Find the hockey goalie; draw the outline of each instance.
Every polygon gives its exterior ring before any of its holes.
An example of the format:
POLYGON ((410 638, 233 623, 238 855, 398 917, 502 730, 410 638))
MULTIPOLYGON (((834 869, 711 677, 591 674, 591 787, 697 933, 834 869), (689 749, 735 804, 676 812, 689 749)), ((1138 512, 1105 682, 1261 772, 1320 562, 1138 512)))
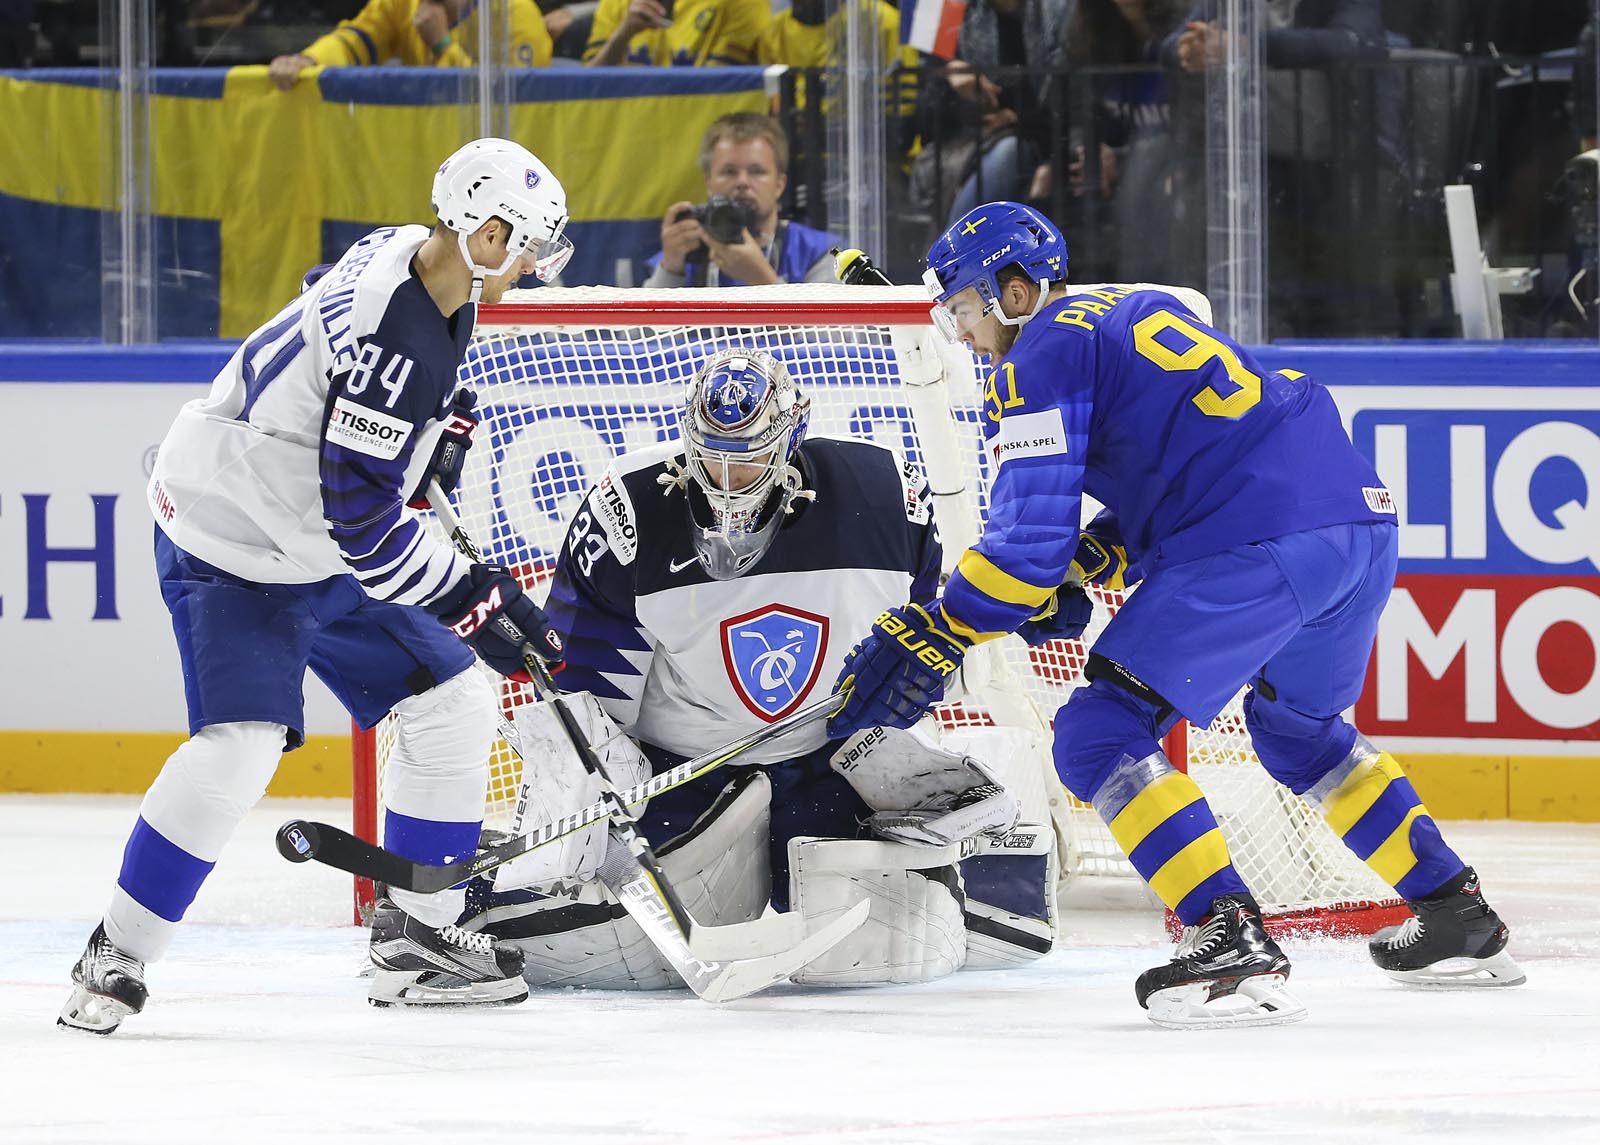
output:
MULTIPOLYGON (((705 360, 688 386, 680 439, 621 455, 592 488, 568 527, 547 603, 552 622, 568 638, 561 686, 612 783, 627 786, 764 726, 823 696, 851 650, 846 640, 895 603, 937 595, 941 550, 930 494, 918 470, 888 449, 864 441, 807 436, 809 402, 784 364, 758 348, 730 348, 705 360)), ((820 719, 751 750, 736 763, 655 797, 638 819, 666 874, 696 919, 716 926, 749 921, 770 907, 824 922, 863 900, 870 902, 868 921, 793 977, 803 983, 838 985, 921 982, 967 968, 1010 965, 1041 956, 1053 943, 1056 864, 1051 830, 1016 830, 1020 803, 992 763, 1006 752, 941 741, 933 720, 908 731, 870 727, 846 739, 828 739, 820 719)), ((537 850, 470 885, 465 925, 522 948, 528 983, 656 990, 683 982, 594 876, 607 845, 604 824, 537 850)), ((544 704, 520 708, 515 721, 526 765, 516 829, 534 826, 594 801, 598 791, 544 704)))

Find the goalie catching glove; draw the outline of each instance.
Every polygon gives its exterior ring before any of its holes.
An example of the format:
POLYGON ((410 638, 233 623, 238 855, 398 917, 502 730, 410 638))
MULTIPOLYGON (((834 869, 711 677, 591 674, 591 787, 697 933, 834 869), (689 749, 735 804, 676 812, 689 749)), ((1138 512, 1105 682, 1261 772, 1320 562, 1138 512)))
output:
POLYGON ((848 654, 835 690, 847 694, 843 706, 828 722, 827 735, 840 738, 868 727, 908 728, 942 698, 948 679, 958 671, 970 645, 937 626, 927 609, 913 603, 879 614, 869 635, 848 654))
POLYGON ((455 589, 424 607, 464 641, 496 672, 515 681, 532 682, 524 663, 524 647, 532 650, 553 672, 561 669, 564 655, 561 639, 553 630, 545 613, 525 595, 519 583, 503 568, 485 564, 472 564, 468 576, 455 589))
POLYGON ((1021 806, 1016 795, 980 760, 936 746, 916 732, 875 726, 846 739, 829 761, 874 812, 866 822, 875 835, 894 842, 926 846, 943 846, 984 835, 1002 839, 1017 825, 1021 806))

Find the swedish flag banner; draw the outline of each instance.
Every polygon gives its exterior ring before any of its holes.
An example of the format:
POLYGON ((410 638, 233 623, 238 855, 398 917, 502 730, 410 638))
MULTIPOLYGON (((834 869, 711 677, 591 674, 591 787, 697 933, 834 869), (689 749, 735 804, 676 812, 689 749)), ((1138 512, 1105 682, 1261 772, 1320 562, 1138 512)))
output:
MULTIPOLYGON (((379 223, 432 222, 427 195, 437 163, 478 132, 475 74, 447 69, 330 68, 282 93, 268 82, 264 66, 233 69, 160 69, 153 74, 150 121, 158 332, 167 337, 243 337, 295 291, 306 267, 334 258, 354 239, 379 223)), ((509 132, 548 163, 567 188, 576 254, 564 277, 571 284, 613 281, 618 259, 641 260, 655 251, 658 220, 670 202, 704 197, 696 156, 703 129, 720 114, 767 108, 762 69, 557 69, 518 71, 510 76, 509 132)), ((0 72, 0 314, 0 337, 99 336, 102 229, 115 202, 115 166, 103 148, 117 98, 93 68, 0 72)))

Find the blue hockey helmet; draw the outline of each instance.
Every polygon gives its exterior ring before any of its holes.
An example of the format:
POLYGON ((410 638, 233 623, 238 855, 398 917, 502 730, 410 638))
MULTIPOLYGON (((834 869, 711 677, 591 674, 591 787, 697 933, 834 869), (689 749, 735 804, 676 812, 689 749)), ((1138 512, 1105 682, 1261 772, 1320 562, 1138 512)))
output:
POLYGON ((1001 324, 1020 327, 1042 308, 1049 283, 1066 279, 1068 255, 1066 241, 1057 228, 1034 209, 1019 203, 1003 201, 980 205, 964 214, 935 241, 928 254, 924 283, 936 305, 933 309, 934 322, 947 338, 957 343, 985 315, 994 310, 1001 324), (1040 295, 1032 313, 1011 318, 996 308, 1001 290, 997 274, 1013 263, 1040 286, 1040 295))

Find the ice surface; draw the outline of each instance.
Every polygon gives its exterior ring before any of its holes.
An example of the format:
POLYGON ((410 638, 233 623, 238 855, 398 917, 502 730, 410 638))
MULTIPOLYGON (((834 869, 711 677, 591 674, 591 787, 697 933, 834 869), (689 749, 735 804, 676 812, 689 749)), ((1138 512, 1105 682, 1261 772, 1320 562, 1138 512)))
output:
POLYGON ((1356 943, 1293 942, 1294 984, 1312 1016, 1297 1027, 1176 1034, 1151 1027, 1133 1000, 1133 977, 1168 953, 1157 916, 1129 886, 1075 891, 1062 947, 1031 967, 999 973, 966 973, 926 986, 844 991, 782 989, 718 1008, 687 995, 552 991, 507 1009, 424 1013, 374 1010, 364 1003, 363 934, 349 925, 349 880, 326 868, 285 864, 270 845, 273 828, 292 814, 338 821, 345 808, 317 801, 267 801, 241 828, 165 960, 151 968, 149 1008, 105 1040, 54 1028, 71 965, 105 903, 137 801, 123 797, 0 796, 0 860, 16 884, 0 893, 0 1142, 464 1142, 481 1137, 537 1143, 1051 1143, 1068 1141, 1273 1143, 1439 1140, 1455 1145, 1600 1140, 1600 825, 1447 823, 1446 836, 1478 867, 1491 900, 1509 921, 1529 985, 1505 991, 1424 994, 1383 980, 1356 943))

